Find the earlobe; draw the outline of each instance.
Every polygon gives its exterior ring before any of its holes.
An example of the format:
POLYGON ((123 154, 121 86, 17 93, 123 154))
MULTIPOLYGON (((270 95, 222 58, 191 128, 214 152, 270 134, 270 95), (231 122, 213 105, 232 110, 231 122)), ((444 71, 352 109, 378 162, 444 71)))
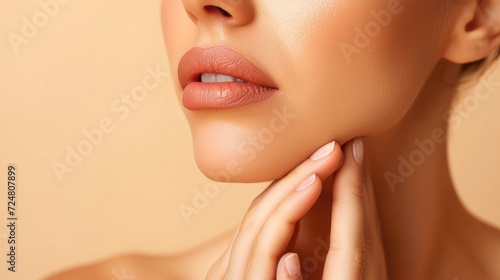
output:
POLYGON ((466 4, 456 8, 460 10, 452 30, 452 33, 447 44, 443 57, 452 62, 459 64, 463 64, 477 61, 482 59, 497 51, 500 45, 500 0, 474 0, 474 3, 466 4))

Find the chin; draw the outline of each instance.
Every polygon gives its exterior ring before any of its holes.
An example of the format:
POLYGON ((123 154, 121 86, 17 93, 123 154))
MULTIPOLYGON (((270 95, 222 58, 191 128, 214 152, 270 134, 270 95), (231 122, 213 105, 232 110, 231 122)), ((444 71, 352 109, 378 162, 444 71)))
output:
POLYGON ((248 158, 237 156, 235 157, 233 153, 221 152, 216 152, 215 150, 207 151, 202 149, 195 152, 195 157, 196 163, 201 172, 207 177, 212 180, 220 182, 245 183, 254 183, 270 181, 278 179, 286 175, 295 166, 291 163, 286 164, 280 156, 276 157, 269 155, 256 155, 253 160, 248 161, 248 158))
POLYGON ((252 162, 241 161, 228 155, 219 154, 219 157, 215 158, 210 158, 206 156, 206 153, 203 152, 199 153, 195 153, 195 157, 197 165, 201 172, 208 178, 214 181, 220 182, 243 183, 254 183, 272 181, 285 176, 289 170, 294 167, 287 168, 280 160, 274 159, 269 160, 264 158, 260 159, 256 159, 252 162))
POLYGON ((210 126, 203 130, 197 130, 193 135, 193 144, 194 154, 197 166, 204 175, 212 180, 220 182, 249 183, 253 183, 270 181, 278 179, 284 176, 307 157, 310 153, 309 149, 305 149, 303 143, 296 143, 288 138, 286 133, 271 135, 270 133, 268 138, 259 138, 258 130, 249 130, 242 127, 229 126, 227 125, 214 127, 210 126), (291 154, 290 151, 296 151, 291 154))

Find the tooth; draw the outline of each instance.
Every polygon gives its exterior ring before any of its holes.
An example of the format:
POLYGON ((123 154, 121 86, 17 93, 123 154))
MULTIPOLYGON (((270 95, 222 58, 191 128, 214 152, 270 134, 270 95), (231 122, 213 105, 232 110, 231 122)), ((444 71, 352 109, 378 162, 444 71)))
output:
POLYGON ((216 83, 235 82, 240 82, 244 83, 245 81, 241 79, 226 75, 215 73, 203 73, 201 76, 201 82, 206 83, 216 83))
POLYGON ((237 79, 231 76, 226 75, 218 74, 216 77, 217 82, 221 83, 224 82, 235 82, 236 80, 237 79))
POLYGON ((216 77, 217 74, 213 73, 203 73, 201 76, 201 82, 206 83, 213 83, 217 82, 216 77))

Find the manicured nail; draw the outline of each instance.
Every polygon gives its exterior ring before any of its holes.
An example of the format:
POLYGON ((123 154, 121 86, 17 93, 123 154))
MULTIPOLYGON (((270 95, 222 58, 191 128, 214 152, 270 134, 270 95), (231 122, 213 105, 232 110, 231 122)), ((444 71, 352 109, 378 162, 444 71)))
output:
POLYGON ((315 182, 317 177, 316 174, 313 174, 309 176, 296 188, 296 191, 300 191, 304 190, 309 187, 315 182))
POLYGON ((364 156, 364 147, 363 138, 359 137, 353 141, 353 154, 356 162, 360 165, 362 165, 364 156))
POLYGON ((286 268, 288 273, 290 277, 298 279, 300 279, 301 275, 300 268, 300 261, 298 255, 295 253, 294 253, 286 257, 285 264, 286 268))
POLYGON ((319 149, 312 155, 311 154, 310 159, 316 161, 324 158, 333 152, 335 147, 335 141, 334 141, 325 145, 319 149))

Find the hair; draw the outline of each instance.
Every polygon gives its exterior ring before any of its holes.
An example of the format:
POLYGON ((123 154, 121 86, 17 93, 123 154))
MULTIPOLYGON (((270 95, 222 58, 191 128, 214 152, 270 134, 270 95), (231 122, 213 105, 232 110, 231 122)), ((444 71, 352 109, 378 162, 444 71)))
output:
POLYGON ((500 49, 497 50, 497 51, 490 55, 480 60, 474 62, 463 64, 461 68, 461 74, 464 79, 467 80, 479 77, 483 75, 500 56, 500 49))

